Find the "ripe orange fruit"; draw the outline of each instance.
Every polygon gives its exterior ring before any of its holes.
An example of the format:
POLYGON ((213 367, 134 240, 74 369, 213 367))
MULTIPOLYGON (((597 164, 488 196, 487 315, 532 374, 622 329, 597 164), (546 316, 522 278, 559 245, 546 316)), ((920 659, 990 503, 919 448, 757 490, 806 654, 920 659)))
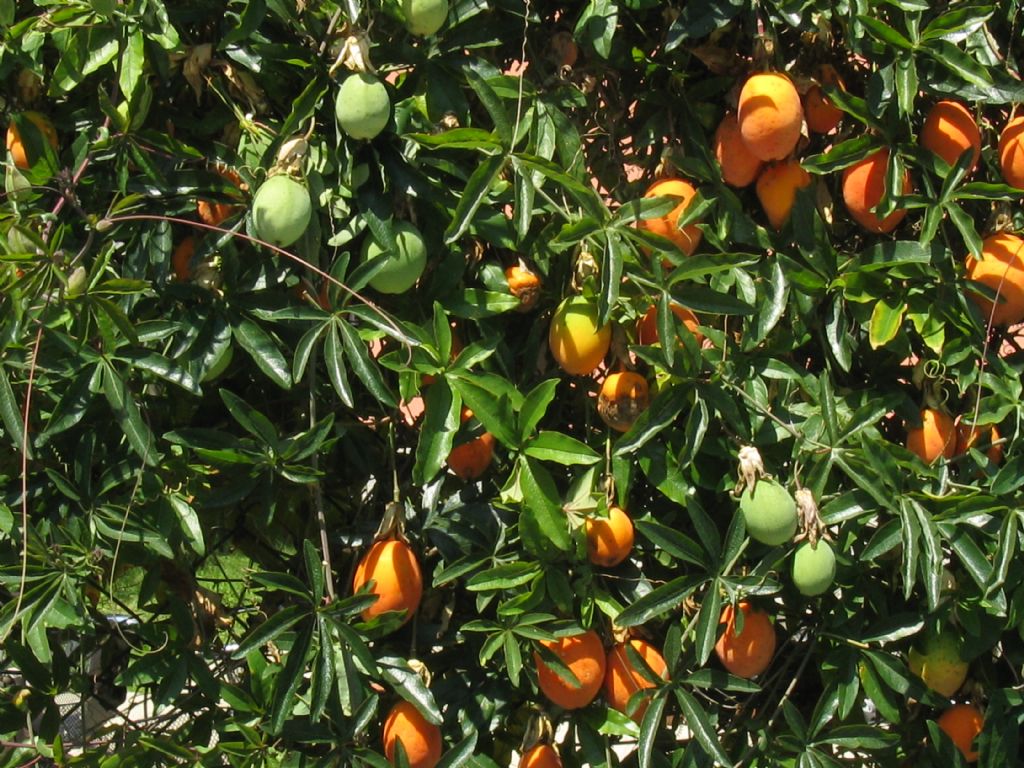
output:
MULTIPOLYGON (((884 195, 886 171, 889 159, 889 149, 883 148, 846 169, 843 174, 842 187, 844 201, 852 217, 864 228, 873 233, 887 233, 892 231, 902 220, 906 214, 906 209, 897 209, 881 220, 873 211, 884 195)), ((913 191, 913 185, 908 171, 905 170, 902 194, 908 194, 913 191)))
POLYGON ((520 300, 517 311, 528 312, 535 307, 539 299, 542 285, 539 276, 531 270, 518 265, 512 265, 505 270, 505 276, 508 283, 510 293, 520 300))
POLYGON ((977 707, 969 704, 957 704, 944 711, 936 722, 942 731, 946 733, 961 752, 966 762, 971 763, 978 761, 978 753, 972 746, 974 739, 982 732, 984 721, 983 715, 977 707))
POLYGON ((628 514, 618 506, 610 506, 607 517, 588 517, 585 522, 585 531, 589 561, 593 564, 602 567, 615 567, 627 558, 631 552, 634 541, 634 526, 628 514))
POLYGON ((1024 115, 1019 115, 1007 123, 1000 136, 998 147, 998 152, 1002 174, 1007 184, 1024 190, 1024 115))
POLYGON ((639 416, 648 407, 650 400, 647 380, 639 374, 631 371, 625 371, 610 374, 605 378, 598 396, 597 410, 602 420, 611 428, 621 432, 627 432, 639 416))
POLYGON ((927 463, 933 463, 940 455, 948 459, 955 455, 957 443, 956 428, 953 418, 940 410, 932 408, 923 408, 920 413, 921 427, 908 428, 907 432, 906 447, 927 463))
POLYGON ((172 270, 177 280, 184 282, 189 280, 192 276, 191 261, 195 251, 195 238, 190 235, 182 239, 172 254, 172 270))
POLYGON ((1003 444, 997 444, 1001 437, 996 426, 978 425, 972 425, 960 420, 957 426, 957 444, 955 455, 961 455, 966 453, 980 441, 991 444, 985 454, 989 460, 995 464, 999 464, 1003 457, 1003 444), (984 436, 987 429, 988 435, 984 436))
MULTIPOLYGON (((651 345, 660 343, 657 325, 657 305, 653 304, 637 323, 637 343, 643 345, 651 345)), ((694 336, 698 344, 702 343, 704 336, 698 331, 699 321, 695 314, 690 310, 674 302, 670 302, 670 310, 694 336)))
POLYGON ((973 116, 965 106, 958 102, 944 100, 936 103, 928 112, 920 136, 921 144, 944 160, 948 165, 953 166, 961 154, 972 148, 972 159, 967 172, 973 171, 979 159, 981 150, 981 138, 980 131, 973 116))
POLYGON ((978 307, 986 323, 991 315, 994 325, 1009 325, 1024 322, 1024 238, 1008 233, 999 233, 985 238, 982 244, 981 260, 968 256, 966 262, 966 277, 987 286, 998 295, 998 303, 993 312, 993 303, 985 297, 973 292, 969 296, 978 307))
POLYGON ((745 83, 739 96, 738 121, 743 140, 752 154, 763 161, 780 160, 792 153, 800 137, 803 118, 803 111, 799 95, 790 78, 783 73, 765 72, 752 75, 745 83))
POLYGON ((598 310, 597 305, 578 295, 563 300, 554 313, 549 330, 549 347, 555 360, 563 370, 570 374, 583 375, 592 373, 602 361, 609 349, 611 338, 611 324, 598 326, 598 310))
MULTIPOLYGON (((22 170, 28 170, 36 158, 29 157, 16 124, 12 121, 8 126, 6 136, 6 146, 16 167, 22 170)), ((29 120, 40 132, 56 151, 58 145, 58 138, 52 122, 43 114, 33 111, 26 111, 23 116, 29 120)))
POLYGON ((713 141, 713 151, 722 171, 722 177, 726 184, 739 188, 746 187, 756 179, 763 165, 762 161, 748 149, 742 138, 737 120, 736 113, 730 111, 726 113, 716 130, 713 141))
POLYGON ((385 755, 393 766, 397 760, 397 743, 401 743, 409 764, 410 768, 434 768, 441 758, 443 744, 440 728, 426 720, 416 707, 407 701, 400 701, 394 705, 388 714, 383 727, 383 743, 385 755))
POLYGON ((741 632, 737 635, 734 609, 732 604, 725 605, 718 624, 725 624, 725 629, 715 645, 715 652, 724 667, 732 674, 745 678, 751 678, 763 672, 771 662, 776 646, 776 637, 774 627, 767 613, 753 608, 749 603, 744 601, 738 604, 743 616, 743 627, 741 632))
POLYGON ((694 222, 681 229, 678 226, 678 220, 684 215, 696 196, 696 188, 689 182, 682 179, 663 179, 652 184, 644 194, 645 198, 661 196, 672 196, 680 198, 679 204, 664 216, 639 221, 640 228, 671 240, 685 255, 692 255, 702 239, 702 233, 694 222))
MULTIPOLYGON (((655 684, 637 669, 630 660, 627 644, 623 642, 617 644, 608 652, 604 682, 604 694, 609 706, 626 714, 629 700, 638 691, 655 687, 655 684)), ((641 638, 632 638, 628 642, 655 675, 668 680, 668 667, 661 653, 651 644, 641 638)), ((637 706, 632 715, 632 719, 639 723, 642 719, 650 700, 644 700, 637 706)))
POLYGON ((832 131, 838 124, 842 118, 843 112, 835 106, 825 93, 822 85, 832 85, 845 92, 845 84, 834 67, 826 64, 819 68, 818 79, 821 84, 813 84, 804 95, 803 106, 805 118, 810 131, 821 134, 826 134, 832 131))
MULTIPOLYGON (((241 207, 237 204, 213 202, 207 200, 199 199, 197 203, 197 213, 201 221, 212 226, 218 226, 241 207)), ((219 165, 215 170, 218 174, 240 188, 242 187, 242 180, 234 170, 219 165)))
POLYGON ((357 592, 370 581, 375 582, 369 591, 379 598, 362 612, 362 619, 368 621, 388 611, 405 611, 403 623, 409 621, 419 606, 423 590, 422 575, 416 555, 405 542, 395 538, 376 541, 359 563, 353 577, 353 593, 357 592))
POLYGON ((538 652, 534 652, 534 660, 537 667, 538 684, 543 694, 555 704, 565 709, 579 709, 590 703, 597 694, 603 682, 606 666, 606 655, 599 636, 592 630, 587 630, 579 634, 548 641, 538 641, 546 648, 556 654, 559 658, 572 672, 578 680, 578 685, 574 685, 560 676, 557 672, 544 664, 538 652))
POLYGON ((519 768, 562 768, 562 763, 558 754, 553 746, 546 744, 537 744, 522 755, 519 764, 519 768))
MULTIPOLYGON (((448 466, 457 477, 464 481, 476 479, 483 475, 492 462, 495 439, 491 433, 485 432, 479 436, 453 447, 447 459, 448 466)), ((463 423, 472 417, 472 411, 464 407, 460 418, 463 423)))
POLYGON ((811 182, 811 177, 794 158, 765 168, 757 179, 756 193, 773 229, 780 230, 789 217, 796 199, 797 190, 809 186, 811 182))

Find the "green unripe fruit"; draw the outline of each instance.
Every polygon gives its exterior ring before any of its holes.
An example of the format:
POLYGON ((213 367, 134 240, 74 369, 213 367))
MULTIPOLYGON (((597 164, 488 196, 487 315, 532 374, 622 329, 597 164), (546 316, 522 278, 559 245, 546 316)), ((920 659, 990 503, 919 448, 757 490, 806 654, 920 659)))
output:
POLYGON ((968 663, 962 659, 960 654, 961 644, 959 638, 950 632, 942 632, 925 638, 921 652, 914 648, 908 653, 910 670, 921 679, 932 690, 946 697, 951 697, 963 686, 968 670, 968 663))
POLYGON ((443 25, 447 18, 449 9, 448 0, 403 0, 403 9, 406 27, 412 34, 426 36, 435 34, 443 25))
POLYGON ((795 502, 786 489, 775 480, 762 479, 757 482, 753 494, 749 485, 740 497, 740 510, 743 515, 749 535, 754 539, 762 543, 774 546, 790 540, 796 532, 798 520, 795 502))
POLYGON ((830 545, 825 540, 819 540, 816 547, 812 546, 810 542, 805 542, 798 547, 794 555, 792 575, 794 584, 801 593, 806 596, 817 596, 828 590, 834 580, 836 569, 836 563, 834 553, 830 545))
POLYGON ((403 293, 411 288, 423 273, 427 259, 426 245, 419 231, 413 225, 403 221, 395 223, 394 228, 397 251, 389 252, 370 237, 366 239, 363 246, 363 260, 369 260, 387 253, 388 258, 383 267, 370 279, 369 284, 380 293, 393 294, 403 293))
POLYGON ((349 76, 342 84, 337 95, 335 107, 336 116, 343 131, 350 136, 357 139, 371 139, 377 136, 388 123, 391 113, 391 102, 386 86, 378 78, 366 73, 356 73, 349 76))
POLYGON ((287 247, 297 241, 308 227, 312 213, 312 207, 308 189, 301 183, 285 175, 278 175, 270 178, 261 185, 253 199, 252 217, 254 230, 257 237, 279 247, 287 247))

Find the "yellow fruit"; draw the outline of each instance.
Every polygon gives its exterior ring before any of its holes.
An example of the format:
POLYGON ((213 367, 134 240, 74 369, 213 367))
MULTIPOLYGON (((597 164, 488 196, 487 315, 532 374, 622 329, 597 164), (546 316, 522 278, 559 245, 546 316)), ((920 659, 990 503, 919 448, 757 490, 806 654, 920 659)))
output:
MULTIPOLYGON (((604 683, 604 694, 609 706, 626 714, 629 700, 638 691, 652 688, 656 685, 636 668, 630 658, 627 643, 617 643, 608 653, 604 683)), ((668 679, 668 667, 661 653, 651 644, 641 638, 633 638, 627 642, 639 655, 654 674, 664 679, 668 679)), ((632 715, 632 719, 637 722, 641 721, 648 705, 648 700, 644 700, 637 706, 632 715)))
POLYGON ((957 704, 944 711, 936 722, 942 731, 946 733, 958 748, 967 763, 977 762, 979 756, 977 751, 973 747, 973 742, 983 729, 984 719, 979 709, 969 704, 957 704))
POLYGON ((976 167, 981 151, 981 138, 980 131, 973 116, 963 104, 943 99, 933 106, 926 117, 921 133, 920 140, 921 144, 944 160, 947 165, 953 166, 961 155, 969 149, 973 151, 968 169, 968 173, 976 167))
POLYGON ((738 123, 743 140, 752 154, 763 161, 782 160, 792 153, 800 137, 803 118, 803 111, 799 95, 789 77, 780 73, 766 72, 752 75, 745 83, 739 96, 738 123))
POLYGON ((632 550, 634 539, 634 527, 631 519, 625 511, 616 506, 610 506, 606 518, 588 517, 585 522, 585 532, 587 543, 588 558, 591 563, 603 567, 615 567, 628 557, 632 550))
POLYGON ((374 543, 357 566, 353 580, 353 593, 357 592, 370 581, 375 582, 369 592, 379 598, 362 612, 362 618, 368 621, 388 611, 405 611, 403 623, 408 622, 418 608, 422 595, 423 587, 421 571, 416 555, 406 543, 397 539, 385 539, 374 543))
POLYGON ((555 704, 565 709, 579 709, 590 703, 600 690, 604 678, 606 666, 606 655, 599 636, 592 629, 576 635, 563 637, 550 641, 540 641, 542 645, 555 654, 568 667, 578 680, 578 684, 574 685, 543 663, 539 653, 534 652, 534 660, 537 666, 538 684, 543 694, 555 704))
POLYGON ((431 723, 409 702, 401 701, 394 705, 386 718, 383 729, 383 744, 386 757, 394 766, 397 762, 397 743, 401 743, 409 764, 410 768, 433 768, 440 760, 443 749, 442 735, 438 726, 431 723))
POLYGON ((751 487, 747 485, 740 498, 740 510, 743 515, 748 534, 757 541, 772 546, 784 543, 792 539, 797 529, 798 519, 795 501, 786 489, 775 480, 761 478, 751 492, 751 487))
MULTIPOLYGON (((886 173, 890 150, 883 148, 846 169, 842 181, 842 192, 844 201, 852 217, 866 230, 876 233, 887 233, 893 231, 906 215, 906 209, 897 208, 883 219, 878 218, 874 210, 884 195, 886 173)), ((908 194, 913 191, 913 186, 909 173, 905 169, 902 194, 908 194)))
POLYGON ((908 428, 906 447, 927 463, 932 463, 941 456, 950 459, 956 454, 957 440, 955 423, 952 417, 937 409, 926 408, 921 411, 921 427, 908 428))
POLYGON ((788 220, 796 200, 797 190, 811 185, 811 177, 794 158, 765 168, 757 179, 756 193, 773 229, 780 230, 788 220))
POLYGON ((647 408, 650 401, 648 384, 645 378, 637 373, 628 371, 609 374, 601 386, 598 398, 597 409, 602 420, 611 428, 620 432, 627 432, 636 420, 647 408))
POLYGON ((579 295, 563 300, 555 312, 550 325, 548 339, 551 352, 556 361, 563 370, 570 374, 583 375, 592 373, 602 361, 609 349, 611 338, 611 324, 598 326, 598 306, 579 295))
POLYGON ((684 215, 696 196, 696 188, 689 182, 682 179, 663 179, 652 184, 644 194, 645 198, 664 196, 672 196, 680 198, 680 203, 666 215, 639 221, 639 226, 643 229, 670 240, 686 255, 692 255, 702 239, 702 233, 695 222, 680 229, 678 225, 680 218, 684 215))
POLYGON ((921 678, 928 688, 945 697, 952 697, 962 686, 966 678, 969 664, 961 658, 961 641, 950 632, 944 632, 926 638, 920 651, 916 648, 911 649, 908 655, 910 671, 921 678))
POLYGON ((775 652, 776 638, 774 627, 767 613, 754 609, 746 602, 740 602, 739 607, 743 615, 743 630, 737 635, 735 613, 732 604, 726 605, 722 612, 719 624, 725 624, 725 628, 715 646, 715 652, 724 667, 732 674, 749 679, 763 672, 769 665, 775 652))
POLYGON ((742 188, 747 186, 755 180, 760 172, 763 164, 747 147, 742 138, 737 120, 736 112, 728 112, 723 118, 714 134, 713 151, 722 171, 723 181, 733 187, 742 188))
POLYGON ((989 287, 998 296, 994 312, 992 301, 973 291, 968 294, 978 307, 986 324, 991 316, 994 325, 1012 325, 1024 321, 1024 239, 1011 233, 999 233, 985 238, 982 244, 981 259, 968 255, 966 262, 966 278, 989 287))

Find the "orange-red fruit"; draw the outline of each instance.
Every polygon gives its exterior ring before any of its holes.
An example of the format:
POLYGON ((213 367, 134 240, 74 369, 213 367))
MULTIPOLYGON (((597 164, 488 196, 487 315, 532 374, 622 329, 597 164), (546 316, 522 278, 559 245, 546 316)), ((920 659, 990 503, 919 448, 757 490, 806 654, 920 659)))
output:
POLYGON ((995 464, 999 464, 1003 457, 1003 446, 999 441, 1001 437, 996 427, 984 425, 977 426, 961 421, 957 426, 957 440, 956 455, 965 454, 979 442, 991 444, 985 454, 989 460, 995 464))
POLYGON ((510 291, 520 301, 517 311, 524 312, 532 310, 536 305, 540 297, 541 287, 541 281, 538 275, 531 270, 518 265, 512 265, 505 270, 505 275, 510 291))
MULTIPOLYGON (((235 204, 215 202, 199 199, 197 203, 197 213, 201 221, 212 226, 218 226, 241 206, 235 204)), ((236 186, 241 187, 242 181, 238 174, 229 168, 217 167, 216 172, 221 176, 231 182, 236 186)))
POLYGON ((746 187, 756 179, 763 165, 762 161, 752 153, 742 139, 736 113, 729 111, 723 118, 716 130, 713 141, 713 151, 722 171, 722 177, 726 184, 739 188, 746 187))
POLYGON ((648 384, 645 378, 637 373, 629 371, 611 373, 605 378, 598 397, 597 410, 603 421, 611 428, 621 432, 627 432, 636 420, 647 408, 650 401, 648 384))
POLYGON ((538 744, 527 751, 520 760, 519 764, 519 768, 562 768, 562 763, 558 754, 553 746, 546 744, 538 744))
POLYGON ((682 179, 663 179, 652 184, 645 193, 644 197, 672 196, 680 198, 680 202, 666 215, 640 221, 640 227, 670 240, 686 255, 691 255, 700 243, 703 234, 695 223, 679 228, 677 223, 692 203, 696 195, 696 188, 689 182, 682 179))
POLYGON ((952 417, 937 409, 931 408, 923 408, 920 414, 922 425, 918 427, 908 429, 906 447, 927 463, 932 463, 941 456, 950 459, 956 454, 957 438, 955 423, 952 417))
POLYGON ((544 664, 539 653, 534 652, 534 660, 537 667, 538 684, 543 694, 555 704, 565 709, 579 709, 590 703, 597 694, 604 679, 606 664, 605 652, 599 636, 592 630, 587 630, 582 633, 549 641, 540 641, 546 648, 556 654, 559 658, 572 672, 579 682, 575 685, 544 664))
MULTIPOLYGON (((660 342, 657 319, 657 305, 652 305, 637 323, 637 343, 643 345, 652 345, 660 342)), ((698 330, 699 322, 695 314, 690 310, 672 301, 669 306, 671 311, 694 336, 698 344, 705 338, 698 330)))
POLYGON ((730 673, 745 678, 751 678, 763 672, 771 662, 776 646, 776 637, 774 627, 768 614, 753 608, 748 602, 740 602, 739 607, 743 616, 743 629, 737 636, 735 612, 732 604, 726 605, 722 612, 719 624, 725 624, 725 629, 715 645, 716 654, 723 665, 730 673))
POLYGON ((944 711, 936 722, 942 731, 946 733, 961 752, 966 762, 973 763, 978 760, 978 752, 972 746, 975 738, 980 734, 983 728, 984 720, 982 713, 975 706, 968 704, 957 704, 944 711))
POLYGON ((811 177, 794 158, 765 168, 757 180, 756 193, 773 229, 780 230, 789 218, 796 199, 797 190, 811 185, 811 177))
POLYGON ((966 262, 966 277, 987 286, 998 295, 997 303, 993 313, 993 302, 976 292, 969 293, 970 297, 979 308, 986 323, 991 315, 994 325, 1009 325, 1024 322, 1024 239, 1014 234, 1002 233, 989 236, 982 242, 981 260, 975 259, 969 255, 966 262))
POLYGON ((423 589, 421 570, 416 555, 406 543, 397 539, 385 539, 374 543, 357 566, 353 580, 353 592, 357 592, 370 581, 375 582, 369 591, 379 598, 362 612, 362 618, 368 621, 388 611, 405 611, 403 623, 409 621, 419 606, 423 589))
POLYGON ((434 768, 441 759, 443 744, 440 728, 436 725, 431 723, 409 702, 401 701, 394 705, 386 718, 383 729, 383 744, 386 758, 394 765, 397 761, 397 743, 400 741, 411 768, 434 768))
POLYGON ((634 527, 631 519, 627 513, 618 506, 610 506, 607 517, 588 517, 585 522, 585 531, 589 561, 593 564, 602 567, 615 567, 627 558, 631 552, 634 542, 634 527))
POLYGON ((830 65, 823 65, 820 69, 818 77, 821 84, 813 84, 804 95, 803 104, 805 118, 810 131, 821 134, 826 134, 832 131, 838 124, 842 118, 843 112, 835 106, 825 93, 822 85, 831 85, 845 92, 845 85, 835 68, 830 65))
POLYGON ((767 72, 753 75, 746 81, 739 96, 738 123, 743 140, 752 154, 763 161, 781 160, 792 153, 800 137, 803 118, 803 111, 799 95, 791 80, 785 74, 767 72))
POLYGON ((944 100, 936 103, 931 109, 926 117, 920 136, 921 144, 944 160, 948 165, 953 166, 961 155, 968 149, 972 149, 972 158, 968 169, 968 173, 975 168, 979 159, 981 150, 981 137, 979 129, 973 116, 965 106, 958 102, 944 100))
POLYGON ((1002 174, 1007 184, 1024 190, 1024 114, 1009 121, 1001 133, 998 148, 999 157, 1002 174))
POLYGON ((172 253, 172 270, 176 278, 180 281, 187 281, 192 277, 191 260, 195 251, 195 239, 192 235, 184 237, 172 253))
MULTIPOLYGON (((6 147, 10 153, 15 166, 19 169, 28 170, 36 158, 29 158, 21 136, 16 124, 12 121, 8 126, 6 136, 6 147)), ((52 147, 56 150, 58 146, 58 139, 55 128, 49 119, 40 113, 32 111, 28 111, 23 114, 43 135, 52 147)))
MULTIPOLYGON (((626 642, 615 645, 608 653, 604 683, 604 694, 609 706, 626 714, 629 700, 639 690, 652 688, 656 685, 632 663, 626 642)), ((668 679, 668 667, 661 653, 651 644, 640 638, 629 639, 629 644, 640 656, 654 674, 664 679, 668 679)), ((637 706, 632 715, 633 721, 640 722, 649 702, 645 700, 637 706)))
MULTIPOLYGON (((889 149, 883 148, 846 169, 843 175, 843 195, 844 201, 852 217, 864 228, 873 233, 889 233, 903 220, 907 209, 896 209, 882 220, 872 211, 882 198, 885 190, 886 171, 889 158, 889 149)), ((902 194, 909 194, 914 189, 909 173, 905 169, 902 194)))
MULTIPOLYGON (((456 476, 465 481, 476 479, 483 475, 492 462, 495 439, 491 433, 485 432, 479 436, 453 447, 447 459, 447 464, 456 476)), ((473 416, 469 409, 463 408, 461 419, 463 423, 473 416)))

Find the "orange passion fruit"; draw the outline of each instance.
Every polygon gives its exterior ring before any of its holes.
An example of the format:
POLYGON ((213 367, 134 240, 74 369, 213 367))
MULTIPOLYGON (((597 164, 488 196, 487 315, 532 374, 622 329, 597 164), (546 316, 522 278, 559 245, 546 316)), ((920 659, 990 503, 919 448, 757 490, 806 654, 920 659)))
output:
POLYGON ((422 576, 418 559, 408 544, 396 538, 376 541, 357 565, 353 580, 353 593, 357 592, 370 581, 374 582, 369 593, 377 596, 377 600, 362 611, 363 620, 368 621, 384 613, 392 611, 405 611, 403 624, 410 620, 420 604, 423 590, 422 576))
POLYGON ((723 182, 739 189, 748 186, 757 178, 764 163, 749 150, 742 137, 735 112, 729 111, 723 118, 716 130, 713 141, 713 151, 722 171, 723 182))
POLYGON ((690 224, 680 229, 678 223, 694 200, 697 192, 695 187, 689 182, 683 179, 663 179, 652 184, 644 194, 645 198, 664 196, 680 197, 680 203, 664 216, 641 220, 639 224, 641 228, 672 241, 685 255, 692 255, 701 241, 702 233, 696 223, 690 224))
POLYGON ((620 432, 627 432, 636 420, 647 408, 650 401, 648 384, 645 378, 637 373, 628 371, 609 374, 605 379, 599 393, 597 407, 598 413, 607 426, 620 432))
MULTIPOLYGON (((887 233, 896 228, 906 214, 906 209, 896 209, 882 219, 873 211, 884 195, 886 172, 889 160, 889 150, 884 147, 844 170, 842 181, 842 193, 845 204, 852 217, 865 229, 874 233, 887 233)), ((913 191, 913 186, 909 173, 905 169, 902 194, 908 194, 913 191)))
POLYGON ((762 72, 751 76, 745 83, 739 96, 738 123, 743 140, 751 153, 764 162, 784 159, 793 152, 800 137, 803 120, 803 110, 799 94, 788 76, 782 73, 762 72))
POLYGON ((534 652, 534 660, 537 668, 538 684, 543 694, 555 704, 565 709, 576 709, 584 707, 590 703, 601 688, 606 668, 606 655, 599 636, 592 630, 587 630, 579 634, 557 638, 549 641, 539 641, 544 647, 553 652, 578 680, 576 685, 565 679, 558 672, 544 664, 539 653, 534 652))
POLYGON ((382 737, 385 755, 389 762, 394 766, 397 761, 397 743, 401 743, 410 768, 434 768, 440 760, 443 749, 442 735, 439 727, 426 719, 415 706, 407 701, 402 701, 395 704, 389 712, 384 724, 382 737))
POLYGON ((631 518, 622 508, 613 505, 609 507, 607 517, 588 517, 585 522, 585 530, 588 558, 591 563, 600 567, 612 568, 618 565, 628 557, 633 548, 635 531, 631 518))
POLYGON ((776 637, 773 624, 767 613, 753 608, 748 602, 740 602, 738 606, 743 616, 742 631, 737 634, 735 610, 732 604, 726 605, 722 612, 719 624, 726 626, 715 646, 715 652, 724 667, 732 674, 745 678, 752 678, 764 671, 770 664, 776 648, 776 637))
MULTIPOLYGON (((636 667, 630 657, 629 646, 635 651, 655 675, 664 679, 668 679, 668 669, 666 661, 658 650, 647 641, 639 638, 633 638, 626 642, 618 643, 608 651, 604 684, 604 694, 609 706, 623 713, 627 713, 628 704, 632 696, 638 691, 654 688, 655 684, 646 674, 636 667)), ((641 722, 649 702, 645 700, 637 705, 631 716, 634 721, 641 722)))
POLYGON ((955 422, 951 416, 935 408, 925 408, 920 411, 921 426, 909 428, 907 432, 906 447, 927 463, 931 464, 941 456, 950 459, 956 454, 957 440, 955 422))

